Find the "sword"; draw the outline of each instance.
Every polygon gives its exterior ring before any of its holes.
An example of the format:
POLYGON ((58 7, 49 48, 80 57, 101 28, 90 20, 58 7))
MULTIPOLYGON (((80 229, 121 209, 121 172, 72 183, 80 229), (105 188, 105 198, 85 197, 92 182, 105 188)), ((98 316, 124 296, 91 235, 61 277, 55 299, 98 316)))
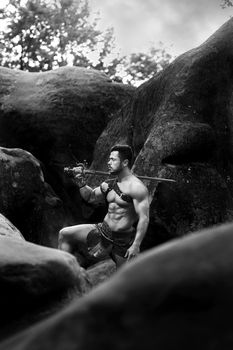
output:
MULTIPOLYGON (((171 182, 173 183, 177 181, 173 179, 162 178, 160 177, 151 177, 147 176, 139 175, 133 173, 133 175, 137 177, 142 180, 146 180, 164 182, 171 182)), ((85 174, 88 174, 98 176, 110 176, 111 174, 111 173, 103 171, 87 169, 84 169, 85 174)), ((64 172, 68 174, 69 175, 73 175, 75 167, 73 168, 66 167, 65 169, 64 167, 64 172)))

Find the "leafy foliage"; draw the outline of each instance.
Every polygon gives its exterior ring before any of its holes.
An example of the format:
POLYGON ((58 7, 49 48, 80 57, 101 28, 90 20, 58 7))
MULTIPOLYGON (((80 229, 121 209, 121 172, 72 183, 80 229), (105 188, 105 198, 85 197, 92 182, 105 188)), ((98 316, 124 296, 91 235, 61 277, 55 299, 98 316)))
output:
POLYGON ((125 65, 125 70, 126 74, 125 81, 128 83, 141 82, 145 80, 150 78, 158 72, 165 68, 169 64, 172 59, 172 56, 166 52, 165 48, 162 47, 161 43, 159 48, 151 47, 148 53, 135 53, 131 54, 128 60, 125 65))
POLYGON ((87 0, 9 0, 9 3, 1 17, 7 21, 7 30, 0 33, 0 45, 4 48, 2 54, 2 60, 1 64, 7 67, 31 71, 42 71, 51 69, 69 64, 87 67, 101 67, 105 69, 104 60, 110 53, 113 45, 113 33, 110 28, 106 33, 101 33, 97 28, 98 19, 95 18, 91 24, 89 19, 90 13, 87 0))
POLYGON ((222 8, 231 7, 233 6, 233 2, 230 0, 222 0, 221 2, 221 6, 222 8))
POLYGON ((0 65, 10 68, 15 68, 30 71, 44 71, 67 65, 72 65, 101 70, 114 80, 137 85, 142 81, 149 78, 158 71, 165 67, 171 59, 170 55, 166 53, 165 49, 152 47, 148 53, 136 53, 132 54, 128 57, 121 57, 117 54, 113 53, 115 46, 113 29, 109 28, 105 32, 101 32, 98 28, 99 18, 90 19, 91 15, 88 3, 88 0, 8 0, 8 4, 5 9, 0 12, 0 19, 6 23, 6 28, 0 31, 0 65))

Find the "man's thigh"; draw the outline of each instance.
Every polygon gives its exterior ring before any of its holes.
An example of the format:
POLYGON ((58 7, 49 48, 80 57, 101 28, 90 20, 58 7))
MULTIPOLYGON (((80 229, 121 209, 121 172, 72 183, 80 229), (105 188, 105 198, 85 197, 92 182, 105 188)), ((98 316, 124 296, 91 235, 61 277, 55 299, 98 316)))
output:
POLYGON ((62 228, 62 233, 63 239, 69 241, 70 243, 79 241, 80 242, 86 243, 87 237, 90 231, 91 231, 96 228, 94 224, 79 224, 81 225, 77 225, 66 227, 63 230, 62 228))

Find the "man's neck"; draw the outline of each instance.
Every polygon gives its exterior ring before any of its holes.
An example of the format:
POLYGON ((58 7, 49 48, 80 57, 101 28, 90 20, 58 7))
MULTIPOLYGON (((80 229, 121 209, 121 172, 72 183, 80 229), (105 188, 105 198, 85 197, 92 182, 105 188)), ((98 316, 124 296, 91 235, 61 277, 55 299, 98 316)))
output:
POLYGON ((131 170, 129 168, 125 168, 117 175, 118 181, 119 182, 121 182, 127 179, 127 177, 131 176, 132 174, 131 170))

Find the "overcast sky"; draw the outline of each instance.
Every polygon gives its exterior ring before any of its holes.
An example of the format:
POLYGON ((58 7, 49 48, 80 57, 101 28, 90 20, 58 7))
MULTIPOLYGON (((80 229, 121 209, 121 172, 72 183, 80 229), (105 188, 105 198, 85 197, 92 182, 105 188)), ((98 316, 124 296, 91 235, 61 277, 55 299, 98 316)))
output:
MULTIPOLYGON (((162 42, 166 48, 172 55, 177 56, 184 52, 201 44, 225 22, 233 15, 233 7, 225 9, 220 8, 221 0, 88 0, 92 12, 99 12, 101 31, 109 27, 113 27, 116 40, 117 52, 119 51, 121 55, 125 55, 135 52, 145 52, 153 45, 157 46, 159 42, 162 42)), ((4 8, 5 4, 7 0, 0 0, 0 8, 4 8)))
POLYGON ((101 23, 102 28, 113 26, 117 45, 120 49, 122 54, 128 54, 132 52, 146 51, 153 43, 157 45, 161 40, 169 52, 176 56, 201 44, 225 22, 233 15, 233 8, 223 9, 220 6, 221 0, 89 0, 91 10, 100 11, 101 23))

